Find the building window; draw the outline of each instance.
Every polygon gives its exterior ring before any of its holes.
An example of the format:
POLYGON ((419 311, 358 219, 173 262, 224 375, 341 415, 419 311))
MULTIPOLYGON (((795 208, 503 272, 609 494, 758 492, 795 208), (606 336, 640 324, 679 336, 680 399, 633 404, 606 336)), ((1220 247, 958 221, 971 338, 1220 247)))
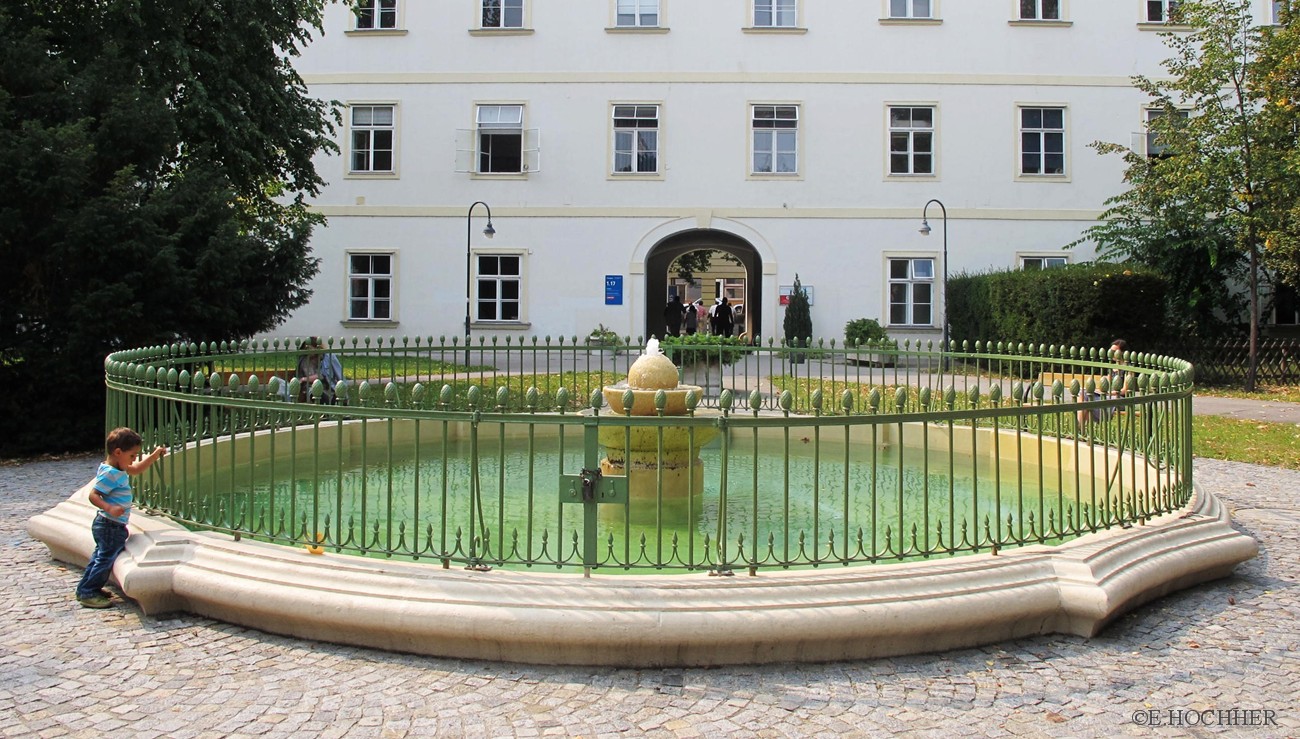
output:
POLYGON ((398 13, 397 0, 360 0, 354 6, 357 30, 391 30, 397 28, 398 13))
POLYGON ((1179 0, 1145 0, 1146 6, 1146 21, 1154 23, 1169 23, 1176 22, 1179 0))
POLYGON ((481 105, 477 107, 478 157, 478 173, 523 173, 523 132, 522 121, 523 105, 481 105))
POLYGON ((1021 156, 1020 173, 1024 175, 1065 175, 1065 139, 1064 108, 1026 107, 1020 109, 1020 126, 1021 156))
POLYGON ((394 258, 392 254, 373 254, 351 253, 349 257, 349 293, 348 316, 349 320, 375 320, 388 321, 393 319, 392 290, 394 258))
POLYGON ((1061 20, 1061 0, 1019 0, 1019 19, 1024 20, 1061 20))
POLYGON ((779 28, 792 28, 797 26, 797 0, 754 0, 754 26, 760 28, 772 27, 779 28))
POLYGON ((522 254, 494 254, 478 253, 475 260, 476 269, 475 320, 487 322, 517 322, 521 320, 522 254))
POLYGON ((790 174, 797 173, 798 106, 788 105, 753 105, 752 110, 753 150, 753 174, 790 174))
POLYGON ((1274 311, 1274 324, 1292 326, 1300 324, 1300 300, 1297 295, 1296 289, 1285 284, 1277 283, 1274 287, 1273 303, 1274 311))
MULTIPOLYGON (((1165 158, 1171 155, 1169 151, 1169 146, 1161 141, 1157 132, 1153 131, 1151 126, 1152 122, 1165 115, 1166 110, 1158 108, 1150 108, 1145 111, 1146 115, 1145 151, 1147 158, 1165 158)), ((1180 118, 1185 119, 1189 118, 1189 112, 1185 110, 1179 110, 1174 113, 1180 118)))
POLYGON ((499 28, 503 29, 524 27, 524 0, 482 0, 482 28, 499 28))
POLYGON ((1276 0, 1271 3, 1271 23, 1274 25, 1281 25, 1282 21, 1282 8, 1283 4, 1280 0, 1276 0))
POLYGON ((933 326, 933 314, 934 258, 889 258, 889 321, 892 326, 933 326))
POLYGON ((658 172, 658 147, 659 107, 655 105, 615 105, 613 111, 614 149, 614 173, 627 173, 653 174, 658 172))
POLYGON ((932 0, 889 0, 889 18, 898 18, 929 19, 933 16, 932 0))
POLYGON ((394 171, 395 109, 393 105, 353 105, 351 109, 350 129, 351 135, 350 171, 356 173, 390 173, 394 171))
POLYGON ((894 107, 889 107, 890 175, 934 175, 934 107, 894 107))
POLYGON ((616 27, 658 27, 660 22, 659 0, 617 0, 616 7, 616 27))
POLYGON ((1068 264, 1068 258, 1064 257, 1033 256, 1020 258, 1021 265, 1021 269, 1028 271, 1048 269, 1063 267, 1068 264))

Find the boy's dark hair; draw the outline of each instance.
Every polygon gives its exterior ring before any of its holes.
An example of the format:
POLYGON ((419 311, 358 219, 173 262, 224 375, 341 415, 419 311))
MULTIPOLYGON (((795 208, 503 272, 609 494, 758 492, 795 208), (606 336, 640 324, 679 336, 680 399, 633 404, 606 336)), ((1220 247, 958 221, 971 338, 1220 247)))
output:
POLYGON ((1127 343, 1124 339, 1118 338, 1111 342, 1111 347, 1117 347, 1121 351, 1127 351, 1127 343))
POLYGON ((138 433, 131 429, 126 427, 120 427, 110 431, 106 438, 105 445, 106 456, 111 454, 115 450, 129 450, 142 446, 142 438, 138 433))

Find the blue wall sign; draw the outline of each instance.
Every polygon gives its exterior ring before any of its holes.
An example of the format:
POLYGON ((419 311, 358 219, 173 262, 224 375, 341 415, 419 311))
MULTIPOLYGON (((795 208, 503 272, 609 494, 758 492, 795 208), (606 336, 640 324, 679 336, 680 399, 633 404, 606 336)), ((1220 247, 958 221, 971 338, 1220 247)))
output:
POLYGON ((605 305, 623 305, 623 275, 605 275, 605 305))

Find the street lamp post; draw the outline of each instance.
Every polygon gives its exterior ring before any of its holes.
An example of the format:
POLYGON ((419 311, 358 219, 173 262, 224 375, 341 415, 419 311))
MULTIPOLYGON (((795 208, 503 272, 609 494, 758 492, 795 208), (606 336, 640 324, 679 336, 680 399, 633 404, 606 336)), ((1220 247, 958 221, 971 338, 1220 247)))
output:
POLYGON ((487 224, 483 231, 484 235, 490 239, 494 236, 495 232, 492 222, 490 206, 482 201, 476 201, 469 208, 467 215, 467 238, 465 260, 465 314, 464 321, 465 343, 465 364, 467 368, 470 364, 471 310, 471 251, 472 229, 472 215, 475 207, 481 205, 487 210, 487 224))
MULTIPOLYGON (((948 283, 948 219, 945 205, 937 199, 930 199, 923 208, 923 222, 919 231, 923 236, 927 236, 932 232, 926 216, 930 205, 935 204, 941 209, 943 224, 943 269, 942 292, 943 309, 942 316, 942 342, 941 351, 945 353, 949 350, 949 325, 947 317, 948 283)), ((944 363, 946 367, 946 353, 944 363)))

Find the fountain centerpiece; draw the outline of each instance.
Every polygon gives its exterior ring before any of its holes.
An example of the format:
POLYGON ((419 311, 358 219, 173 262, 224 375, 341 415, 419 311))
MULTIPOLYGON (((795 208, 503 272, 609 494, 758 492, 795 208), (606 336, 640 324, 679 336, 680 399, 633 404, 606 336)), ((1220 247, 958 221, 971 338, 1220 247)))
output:
MULTIPOLYGON (((602 426, 598 435, 606 456, 600 461, 603 475, 627 475, 630 501, 635 516, 638 502, 658 500, 661 489, 664 499, 678 501, 702 495, 703 486, 703 464, 698 456, 700 449, 718 436, 719 431, 715 426, 634 426, 630 427, 602 426)), ((660 414, 654 402, 658 393, 664 393, 665 401, 662 412, 664 416, 683 416, 688 413, 687 394, 694 392, 697 399, 703 398, 701 386, 678 384, 678 369, 660 348, 658 339, 650 338, 642 355, 630 366, 627 381, 602 388, 604 396, 613 413, 637 416, 654 416, 660 414)))

